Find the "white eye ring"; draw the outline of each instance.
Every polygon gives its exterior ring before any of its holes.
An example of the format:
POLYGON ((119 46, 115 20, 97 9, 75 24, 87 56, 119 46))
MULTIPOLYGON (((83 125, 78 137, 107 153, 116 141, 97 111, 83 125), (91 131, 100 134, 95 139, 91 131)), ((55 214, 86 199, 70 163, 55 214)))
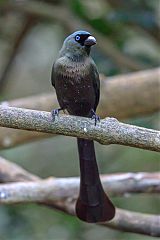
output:
POLYGON ((78 35, 76 35, 75 40, 78 41, 80 40, 80 36, 78 35))

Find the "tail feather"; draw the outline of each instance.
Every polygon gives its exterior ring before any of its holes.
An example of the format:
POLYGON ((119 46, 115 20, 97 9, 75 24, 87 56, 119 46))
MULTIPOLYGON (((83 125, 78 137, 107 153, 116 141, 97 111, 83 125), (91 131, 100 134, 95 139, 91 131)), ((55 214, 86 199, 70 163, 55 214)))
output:
POLYGON ((78 217, 79 218, 84 221, 92 223, 98 222, 102 222, 111 220, 115 215, 115 208, 114 206, 104 191, 99 177, 98 165, 97 167, 95 152, 94 147, 94 143, 92 140, 78 139, 77 138, 79 155, 80 165, 80 190, 76 205, 76 213, 78 217))

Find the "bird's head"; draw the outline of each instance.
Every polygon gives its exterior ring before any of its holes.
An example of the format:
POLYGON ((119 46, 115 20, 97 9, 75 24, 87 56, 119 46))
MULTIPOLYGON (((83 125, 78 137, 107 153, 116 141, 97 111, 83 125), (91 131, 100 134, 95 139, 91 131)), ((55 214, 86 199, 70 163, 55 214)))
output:
POLYGON ((60 55, 66 55, 70 57, 75 58, 83 56, 87 56, 89 55, 91 46, 95 45, 96 44, 96 40, 89 32, 85 31, 76 31, 67 37, 64 42, 61 51, 60 55))

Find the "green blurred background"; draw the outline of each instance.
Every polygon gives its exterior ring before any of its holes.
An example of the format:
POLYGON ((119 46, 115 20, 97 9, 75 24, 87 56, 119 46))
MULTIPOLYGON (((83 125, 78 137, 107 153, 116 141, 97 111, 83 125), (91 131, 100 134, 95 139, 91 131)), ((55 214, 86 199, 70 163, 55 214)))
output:
MULTIPOLYGON (((104 49, 104 46, 96 46, 91 52, 100 72, 109 76, 144 69, 149 69, 158 66, 160 60, 159 56, 159 17, 160 1, 136 0, 83 0, 61 1, 55 0, 31 1, 27 0, 11 1, 0 0, 0 74, 1 78, 0 87, 0 101, 28 96, 40 93, 52 91, 50 80, 51 68, 64 39, 72 30, 76 26, 94 32, 94 36, 101 35, 116 50, 116 54, 104 49), (117 53, 125 57, 126 63, 117 62, 117 53)), ((84 223, 75 218, 55 210, 51 210, 44 207, 31 204, 0 206, 0 240, 42 240, 46 239, 51 240, 95 240, 112 239, 145 240, 154 238, 135 234, 125 233, 94 225, 84 223)), ((42 177, 54 176, 58 177, 75 176, 79 175, 79 169, 77 149, 75 138, 59 136, 5 150, 1 150, 0 155, 11 161, 15 162, 29 171, 42 177)), ((96 143, 96 152, 99 166, 101 173, 155 171, 159 169, 159 153, 116 145, 110 146, 103 146, 96 143)), ((113 202, 120 208, 155 214, 159 211, 158 206, 158 197, 149 195, 136 195, 123 198, 113 198, 113 202)), ((158 129, 158 113, 153 115, 134 119, 126 119, 126 122, 141 126, 158 129)))

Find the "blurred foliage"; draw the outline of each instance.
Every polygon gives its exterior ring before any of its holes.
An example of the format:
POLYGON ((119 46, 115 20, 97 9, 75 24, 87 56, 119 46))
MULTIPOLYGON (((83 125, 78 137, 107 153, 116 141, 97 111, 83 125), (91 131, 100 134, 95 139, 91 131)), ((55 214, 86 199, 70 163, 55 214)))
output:
MULTIPOLYGON (((61 46, 63 40, 68 33, 65 22, 54 19, 49 20, 39 16, 31 16, 28 14, 8 7, 8 1, 0 0, 0 7, 0 101, 8 99, 22 97, 43 92, 52 91, 50 79, 51 66, 61 46), (29 27, 25 28, 29 20, 30 22, 29 27), (7 74, 4 74, 5 69, 7 74)), ((88 26, 96 32, 95 36, 102 35, 127 59, 131 59, 138 64, 143 63, 146 69, 159 65, 160 58, 159 35, 159 0, 150 1, 144 0, 131 0, 127 1, 123 0, 74 0, 66 1, 48 0, 38 1, 33 1, 45 10, 46 4, 51 7, 57 7, 69 9, 76 18, 82 23, 83 27, 88 26)), ((86 224, 81 222, 77 219, 60 212, 48 209, 44 207, 31 204, 29 205, 1 206, 0 213, 0 240, 28 240, 26 239, 42 240, 46 239, 51 240, 68 240, 113 239, 141 240, 154 239, 151 237, 143 236, 135 234, 120 232, 94 225, 86 224)), ((75 139, 61 136, 55 138, 29 144, 0 152, 1 155, 40 176, 45 177, 52 175, 59 177, 68 176, 75 176, 79 174, 77 148, 75 139)), ((159 156, 157 153, 121 146, 102 146, 96 143, 96 149, 99 166, 103 173, 119 172, 146 171, 157 171, 159 168, 159 156)), ((117 206, 126 209, 150 213, 157 213, 158 209, 158 200, 157 196, 140 195, 136 196, 128 196, 128 198, 114 198, 113 200, 117 206)), ((116 55, 112 58, 103 50, 102 46, 98 46, 91 52, 100 72, 109 75, 132 71, 128 66, 124 66, 117 64, 116 55)), ((126 120, 128 122, 141 126, 152 128, 158 128, 158 117, 156 114, 143 118, 126 120)), ((13 4, 18 2, 21 4, 32 3, 32 0, 24 0, 22 1, 11 1, 13 4)))

